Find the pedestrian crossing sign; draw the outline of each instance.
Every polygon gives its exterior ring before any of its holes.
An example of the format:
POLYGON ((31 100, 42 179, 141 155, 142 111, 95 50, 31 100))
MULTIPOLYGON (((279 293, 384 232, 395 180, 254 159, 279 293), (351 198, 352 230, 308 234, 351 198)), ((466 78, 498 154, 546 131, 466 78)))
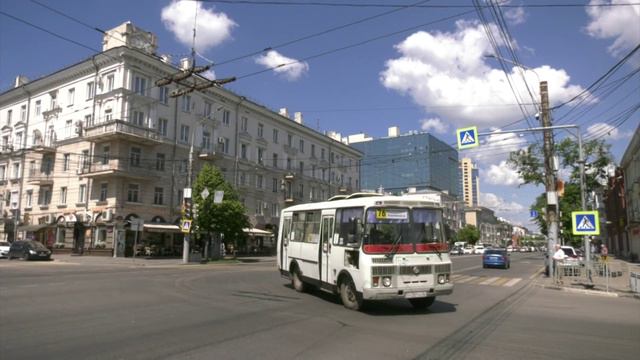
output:
POLYGON ((184 233, 189 233, 191 230, 192 221, 188 219, 182 219, 181 226, 181 231, 184 233))
POLYGON ((460 150, 479 146, 477 127, 469 127, 465 128, 457 129, 457 137, 458 149, 460 150))
POLYGON ((572 213, 572 233, 575 235, 600 235, 599 218, 598 211, 577 211, 572 213))

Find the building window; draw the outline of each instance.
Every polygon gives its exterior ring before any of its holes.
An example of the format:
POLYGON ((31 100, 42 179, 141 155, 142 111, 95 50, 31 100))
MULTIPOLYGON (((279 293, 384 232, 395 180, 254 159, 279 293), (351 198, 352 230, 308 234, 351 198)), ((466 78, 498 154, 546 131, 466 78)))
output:
POLYGON ((273 129, 273 143, 278 144, 278 131, 277 129, 273 129))
POLYGON ((257 135, 259 138, 263 138, 264 132, 264 125, 260 123, 258 125, 257 131, 257 135))
POLYGON ((101 163, 102 165, 106 165, 109 163, 110 157, 110 147, 108 146, 103 146, 102 150, 101 163))
POLYGON ((63 171, 68 171, 70 166, 70 153, 69 155, 68 153, 63 155, 63 171))
POLYGON ((26 193, 26 208, 30 208, 32 207, 33 195, 33 190, 27 190, 26 193))
POLYGON ((277 153, 273 153, 272 164, 273 168, 278 168, 278 155, 277 153))
POLYGON ((183 112, 190 112, 191 110, 191 96, 189 95, 183 95, 182 98, 181 103, 181 107, 183 112))
POLYGON ((135 75, 134 78, 133 91, 138 94, 142 95, 146 95, 146 90, 147 92, 146 85, 146 79, 138 75, 135 75))
POLYGON ((41 100, 37 100, 35 103, 35 115, 37 116, 41 115, 41 100))
POLYGON ((241 144, 241 158, 245 160, 247 160, 247 145, 245 144, 241 144))
POLYGON ((87 114, 89 115, 85 115, 84 120, 84 124, 87 126, 92 126, 94 124, 93 119, 93 115, 91 114, 87 114))
POLYGON ((108 183, 101 183, 100 186, 99 201, 103 202, 107 201, 108 191, 108 183))
POLYGON ((184 200, 183 194, 183 190, 178 190, 177 193, 177 202, 178 204, 182 204, 184 200))
POLYGON ((130 150, 130 166, 134 167, 138 167, 140 166, 141 152, 141 148, 133 147, 130 150))
POLYGON ((115 78, 113 74, 111 74, 107 76, 107 91, 112 91, 114 88, 114 82, 115 78))
POLYGON ((299 170, 298 168, 300 175, 303 175, 304 169, 304 163, 305 162, 301 161, 299 163, 299 170))
POLYGON ((223 117, 222 122, 227 128, 230 124, 230 111, 225 109, 223 112, 223 117))
POLYGON ((272 192, 277 194, 279 186, 279 182, 277 178, 272 178, 272 192))
POLYGON ((106 109, 104 118, 105 122, 111 121, 113 117, 112 109, 106 109))
POLYGON ((293 135, 291 134, 287 134, 287 145, 290 147, 292 147, 293 139, 293 135))
POLYGON ((159 87, 159 102, 162 104, 167 105, 168 103, 169 91, 168 87, 164 86, 160 86, 162 87, 159 87))
POLYGON ((139 184, 128 184, 127 199, 128 202, 138 203, 139 201, 139 190, 140 192, 139 184))
POLYGON ((12 179, 19 179, 20 175, 20 163, 16 162, 15 162, 11 165, 13 166, 12 179))
POLYGON ((58 107, 57 100, 57 90, 49 93, 50 97, 50 109, 54 109, 58 107))
POLYGON ((60 204, 66 204, 67 202, 67 187, 61 187, 60 190, 60 204))
POLYGON ((239 175, 239 181, 240 185, 245 185, 246 181, 245 174, 244 172, 240 172, 239 175))
POLYGON ((264 157, 265 149, 261 148, 258 148, 257 151, 257 163, 261 165, 264 165, 264 157))
POLYGON ((133 111, 132 123, 135 125, 142 127, 144 124, 144 112, 140 111, 133 111))
POLYGON ((158 123, 158 133, 162 136, 167 136, 168 120, 164 118, 159 118, 158 123))
POLYGON ((156 158, 156 170, 159 171, 164 171, 165 169, 165 154, 161 153, 157 153, 156 158))
POLYGON ((212 103, 207 101, 206 101, 204 103, 203 115, 207 118, 211 118, 212 110, 212 103))
POLYGON ((210 150, 211 148, 211 135, 209 132, 205 131, 203 131, 202 136, 202 143, 201 145, 203 149, 210 150))
POLYGON ((263 183, 263 175, 258 174, 256 177, 256 188, 259 189, 263 189, 264 184, 263 183))
POLYGON ((315 144, 311 144, 311 157, 314 158, 315 158, 316 154, 315 156, 315 144))
POLYGON ((291 170, 292 168, 292 163, 291 158, 287 158, 286 161, 286 168, 287 170, 291 170))
POLYGON ((6 181, 6 165, 0 165, 0 180, 4 181, 5 179, 6 181))
POLYGON ((262 216, 263 214, 263 201, 261 200, 256 200, 256 202, 255 215, 262 216))
POLYGON ((180 130, 180 141, 184 143, 188 143, 189 139, 189 130, 190 132, 189 126, 185 125, 181 125, 180 130))
POLYGON ((155 187, 154 192, 154 204, 157 205, 163 205, 164 203, 164 199, 163 201, 164 195, 164 189, 161 187, 155 187))
POLYGON ((12 110, 8 110, 7 113, 6 118, 6 122, 8 126, 11 126, 12 118, 12 110))
POLYGON ((227 137, 223 138, 223 149, 222 149, 224 154, 229 154, 230 148, 230 141, 227 137))
POLYGON ((312 165, 311 177, 314 178, 316 178, 316 165, 312 165))
POLYGON ((81 184, 79 187, 78 198, 78 203, 84 203, 86 199, 86 186, 85 184, 81 184))
POLYGON ((304 141, 305 140, 301 139, 299 141, 299 151, 302 153, 304 153, 304 141))
POLYGON ((70 106, 74 105, 75 95, 75 88, 72 88, 68 90, 68 106, 70 106))
POLYGON ((325 149, 321 149, 321 159, 324 160, 325 160, 325 149))
POLYGON ((93 82, 88 82, 86 86, 86 92, 87 100, 92 99, 94 99, 93 98, 95 94, 95 83, 93 82))
POLYGON ((279 217, 280 213, 279 208, 279 204, 277 203, 272 203, 271 206, 271 217, 279 217))
POLYGON ((246 132, 248 131, 248 118, 244 116, 241 119, 241 131, 246 132))
POLYGON ((51 188, 47 187, 41 187, 39 191, 38 198, 38 205, 45 206, 49 205, 51 202, 51 188))
POLYGON ((67 137, 71 137, 73 134, 73 128, 72 130, 73 124, 72 126, 73 121, 71 120, 66 120, 65 125, 65 132, 67 137))
POLYGON ((20 121, 25 122, 26 120, 26 105, 22 105, 21 108, 20 117, 20 121))

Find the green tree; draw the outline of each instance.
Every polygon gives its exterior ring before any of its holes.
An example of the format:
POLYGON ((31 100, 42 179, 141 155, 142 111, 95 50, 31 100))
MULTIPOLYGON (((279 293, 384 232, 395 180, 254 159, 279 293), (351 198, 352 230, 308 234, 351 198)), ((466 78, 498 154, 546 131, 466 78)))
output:
POLYGON ((468 224, 463 227, 463 228, 459 230, 457 235, 458 241, 463 241, 469 244, 474 244, 478 241, 480 237, 480 233, 478 229, 473 225, 468 224))
MULTIPOLYGON (((561 229, 564 229, 562 236, 569 242, 576 243, 579 239, 571 234, 571 212, 581 210, 579 154, 578 143, 571 138, 565 138, 555 146, 555 152, 561 160, 560 167, 569 171, 569 178, 564 187, 564 196, 560 198, 561 224, 561 229)), ((583 151, 585 162, 585 193, 589 193, 601 189, 607 178, 607 169, 613 161, 609 150, 611 146, 602 140, 591 140, 583 143, 583 151)), ((543 149, 539 143, 531 144, 527 149, 510 153, 508 164, 515 168, 524 181, 524 184, 545 185, 543 156, 543 149)), ((548 234, 548 229, 545 218, 546 196, 543 192, 530 207, 537 210, 539 215, 534 219, 543 234, 548 234)))
POLYGON ((236 246, 244 244, 246 237, 242 229, 250 227, 249 221, 246 215, 246 209, 240 201, 237 193, 233 187, 226 181, 220 171, 215 167, 205 164, 198 174, 193 187, 193 194, 194 204, 197 209, 197 216, 194 222, 194 227, 202 234, 222 234, 226 242, 232 241, 236 246), (219 204, 214 204, 214 195, 215 191, 224 191, 223 201, 219 204), (202 198, 203 189, 207 189, 209 196, 202 198))

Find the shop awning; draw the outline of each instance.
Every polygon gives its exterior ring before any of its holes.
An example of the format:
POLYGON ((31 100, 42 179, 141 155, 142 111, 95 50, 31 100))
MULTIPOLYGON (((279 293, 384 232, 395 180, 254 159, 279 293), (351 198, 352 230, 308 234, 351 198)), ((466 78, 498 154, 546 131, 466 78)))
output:
POLYGON ((260 229, 254 228, 244 228, 243 230, 246 234, 256 236, 273 236, 273 233, 271 232, 260 229))
POLYGON ((180 228, 176 225, 168 224, 149 224, 145 223, 144 226, 144 231, 151 232, 180 232, 180 228))
POLYGON ((32 225, 26 225, 18 226, 18 231, 35 232, 36 232, 47 227, 49 227, 53 225, 51 224, 36 224, 32 225))

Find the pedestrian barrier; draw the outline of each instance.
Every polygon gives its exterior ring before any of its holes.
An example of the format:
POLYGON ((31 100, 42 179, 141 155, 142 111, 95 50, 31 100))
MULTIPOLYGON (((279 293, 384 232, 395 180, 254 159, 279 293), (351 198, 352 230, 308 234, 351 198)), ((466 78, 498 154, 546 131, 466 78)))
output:
POLYGON ((629 277, 629 284, 636 289, 634 292, 640 292, 640 273, 636 272, 632 277, 627 264, 626 263, 613 261, 609 256, 594 256, 590 267, 587 267, 585 261, 557 263, 557 270, 555 274, 555 282, 567 285, 581 285, 587 288, 598 288, 609 292, 612 287, 620 289, 622 284, 626 284, 626 278, 629 277))
POLYGON ((629 277, 629 281, 630 287, 632 292, 636 293, 640 293, 640 273, 634 272, 630 272, 629 277))

